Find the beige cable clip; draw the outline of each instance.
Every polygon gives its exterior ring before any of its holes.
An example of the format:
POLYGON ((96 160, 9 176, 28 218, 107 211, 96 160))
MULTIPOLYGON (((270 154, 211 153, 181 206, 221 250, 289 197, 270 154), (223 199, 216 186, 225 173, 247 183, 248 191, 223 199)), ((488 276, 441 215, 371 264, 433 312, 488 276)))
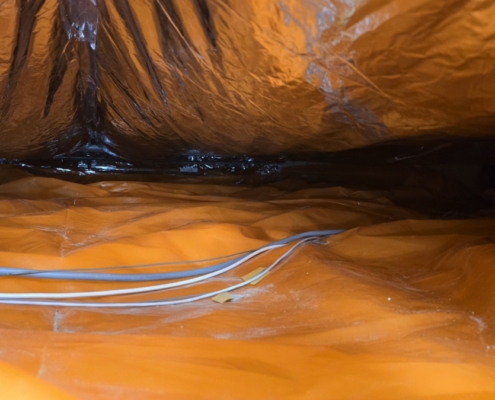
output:
POLYGON ((227 292, 223 292, 225 293, 221 293, 213 297, 212 298, 212 299, 214 302, 222 304, 230 301, 234 299, 233 298, 231 294, 227 292))
MULTIPOLYGON (((258 275, 266 269, 261 267, 243 276, 242 279, 245 281, 247 281, 258 275)), ((250 283, 251 285, 255 285, 258 283, 268 275, 266 274, 251 282, 250 283)))

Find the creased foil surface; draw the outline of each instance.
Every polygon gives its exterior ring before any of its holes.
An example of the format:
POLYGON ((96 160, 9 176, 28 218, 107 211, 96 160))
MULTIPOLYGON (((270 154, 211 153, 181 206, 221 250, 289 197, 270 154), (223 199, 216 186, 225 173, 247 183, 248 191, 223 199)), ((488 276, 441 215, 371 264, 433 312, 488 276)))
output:
POLYGON ((310 151, 334 151, 365 146, 394 139, 493 136, 495 109, 495 2, 478 0, 175 0, 3 0, 0 5, 0 156, 10 158, 73 152, 89 141, 125 158, 159 158, 193 149, 224 154, 274 154, 310 151))

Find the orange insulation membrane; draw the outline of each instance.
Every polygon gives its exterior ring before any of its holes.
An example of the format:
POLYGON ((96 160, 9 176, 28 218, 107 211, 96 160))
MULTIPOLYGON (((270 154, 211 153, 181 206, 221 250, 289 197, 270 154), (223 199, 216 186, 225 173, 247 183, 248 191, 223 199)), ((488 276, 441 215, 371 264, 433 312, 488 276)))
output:
MULTIPOLYGON (((26 177, 0 185, 0 266, 46 269, 73 269, 209 258, 253 249, 303 231, 344 228, 348 231, 327 239, 325 244, 309 244, 299 249, 257 284, 232 292, 234 300, 220 305, 210 299, 178 306, 135 309, 88 309, 17 306, 0 306, 0 379, 3 398, 42 399, 321 399, 495 399, 495 269, 495 220, 430 220, 419 213, 395 206, 387 197, 387 192, 350 190, 336 187, 291 189, 286 185, 252 188, 204 184, 110 182, 82 185, 48 178, 26 177)), ((106 301, 157 299, 213 290, 241 282, 241 277, 255 269, 268 266, 284 250, 276 250, 197 287, 177 289, 169 292, 100 299, 106 301)), ((28 278, 1 277, 0 292, 105 290, 138 284, 56 281, 28 278)), ((176 265, 128 272, 177 271, 176 265)))

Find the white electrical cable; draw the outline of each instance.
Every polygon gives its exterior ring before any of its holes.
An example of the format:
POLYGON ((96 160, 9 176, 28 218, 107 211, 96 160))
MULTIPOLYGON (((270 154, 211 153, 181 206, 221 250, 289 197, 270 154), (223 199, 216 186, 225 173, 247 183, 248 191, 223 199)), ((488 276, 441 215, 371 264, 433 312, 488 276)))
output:
POLYGON ((0 299, 60 299, 77 298, 102 297, 120 295, 137 294, 163 290, 197 283, 224 273, 229 271, 260 254, 270 250, 285 246, 284 244, 274 244, 276 245, 267 246, 257 250, 247 255, 238 261, 222 269, 193 278, 165 284, 146 286, 134 288, 117 289, 101 291, 55 293, 0 293, 0 299))
POLYGON ((241 283, 216 291, 185 298, 158 301, 136 302, 103 303, 101 302, 77 302, 55 301, 31 300, 22 300, 0 299, 0 304, 26 305, 45 306, 78 307, 95 308, 113 308, 136 307, 145 307, 171 305, 175 305, 187 303, 211 297, 243 287, 258 279, 262 278, 274 268, 282 261, 295 251, 296 248, 314 240, 318 238, 308 238, 300 241, 293 246, 268 267, 253 277, 241 283))
MULTIPOLYGON (((200 260, 186 261, 163 262, 159 263, 104 267, 76 269, 27 269, 12 267, 0 266, 0 278, 15 277, 37 279, 82 280, 104 282, 144 282, 166 280, 173 280, 184 279, 202 275, 212 272, 220 270, 242 259, 235 256, 245 255, 257 250, 252 250, 243 252, 220 257, 200 260), (135 269, 154 266, 197 264, 226 258, 232 258, 231 260, 203 267, 166 272, 144 273, 129 273, 125 274, 117 273, 102 273, 96 271, 105 271, 119 269, 123 270, 128 269, 135 269)), ((271 245, 288 244, 304 238, 313 237, 321 237, 332 236, 343 232, 343 230, 335 229, 331 230, 310 231, 301 233, 271 243, 271 245)))

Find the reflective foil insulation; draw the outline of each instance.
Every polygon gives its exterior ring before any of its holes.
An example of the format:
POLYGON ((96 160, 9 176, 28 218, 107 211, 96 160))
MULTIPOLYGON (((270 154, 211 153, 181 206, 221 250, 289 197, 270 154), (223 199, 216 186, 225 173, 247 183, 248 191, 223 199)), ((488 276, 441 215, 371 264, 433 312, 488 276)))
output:
POLYGON ((492 136, 495 117, 495 23, 494 1, 424 0, 31 0, 2 0, 0 10, 0 132, 2 143, 0 158, 20 158, 44 155, 69 154, 91 142, 120 157, 132 159, 157 159, 193 149, 204 153, 264 155, 300 152, 331 152, 400 139, 492 136))
POLYGON ((0 0, 0 399, 163 400, 368 400, 495 400, 495 0, 0 0))

